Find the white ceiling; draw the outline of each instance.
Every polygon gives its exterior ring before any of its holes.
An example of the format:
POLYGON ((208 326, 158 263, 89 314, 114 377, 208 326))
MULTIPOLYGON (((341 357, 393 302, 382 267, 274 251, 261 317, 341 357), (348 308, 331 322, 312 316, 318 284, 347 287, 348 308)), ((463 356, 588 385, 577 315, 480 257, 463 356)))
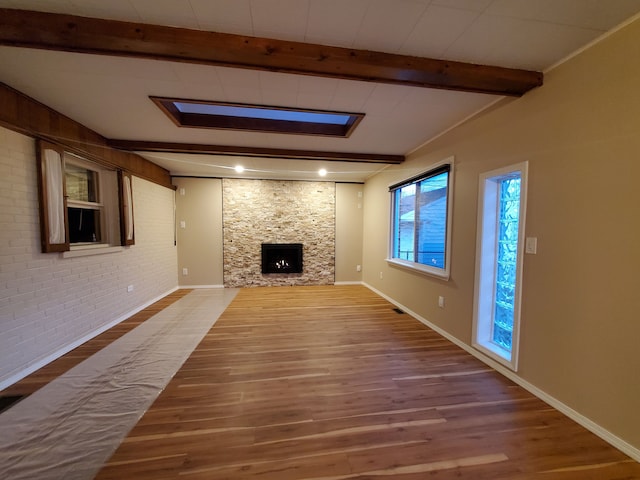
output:
MULTIPOLYGON (((119 139, 361 153, 404 155, 456 124, 493 103, 497 97, 489 95, 181 63, 6 47, 0 47, 0 80, 109 138, 119 139), (366 113, 364 119, 349 139, 276 134, 177 128, 149 99, 149 95, 366 113)), ((639 12, 640 0, 106 0, 0 0, 0 7, 26 9, 182 27, 435 58, 543 71, 639 12)), ((247 169, 242 175, 254 178, 315 179, 320 166, 329 170, 326 180, 361 181, 385 166, 377 164, 256 158, 140 152, 144 156, 170 170, 173 175, 236 176, 230 167, 241 162, 247 169)))

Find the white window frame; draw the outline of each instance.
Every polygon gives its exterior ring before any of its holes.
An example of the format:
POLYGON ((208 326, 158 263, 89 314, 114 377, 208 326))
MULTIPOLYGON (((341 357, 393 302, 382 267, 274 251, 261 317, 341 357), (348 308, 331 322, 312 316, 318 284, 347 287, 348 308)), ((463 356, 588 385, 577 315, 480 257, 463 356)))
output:
MULTIPOLYGON (((447 204, 445 242, 445 267, 444 269, 393 257, 394 233, 395 228, 394 224, 395 218, 394 195, 394 191, 391 191, 394 185, 389 185, 391 200, 390 205, 389 232, 386 263, 423 274, 437 277, 446 280, 450 280, 451 264, 451 241, 452 221, 454 178, 454 158, 453 156, 433 165, 422 174, 415 177, 428 176, 430 172, 437 170, 445 165, 449 165, 447 192, 447 204)), ((408 179, 407 184, 412 183, 408 179)), ((397 182, 396 185, 404 182, 397 182)))
POLYGON ((120 232, 118 204, 118 179, 116 171, 107 169, 73 154, 65 152, 65 172, 67 165, 72 165, 93 171, 97 174, 97 202, 87 202, 74 200, 67 196, 67 207, 88 208, 100 211, 100 230, 101 238, 99 242, 84 242, 70 243, 70 250, 80 250, 120 246, 120 232))
POLYGON ((479 180, 476 255, 476 269, 473 326, 473 347, 515 372, 518 367, 520 328, 523 260, 524 255, 527 196, 528 162, 523 162, 481 174, 479 180), (515 173, 519 173, 521 178, 516 269, 516 280, 514 294, 514 313, 511 352, 492 341, 495 301, 496 266, 497 256, 497 239, 499 196, 497 182, 515 173))
POLYGON ((100 222, 99 233, 101 237, 100 242, 72 242, 70 237, 70 246, 71 250, 83 248, 94 248, 102 246, 109 246, 111 243, 108 229, 106 228, 109 223, 108 210, 105 206, 104 193, 107 189, 104 184, 103 170, 96 165, 72 154, 65 152, 65 181, 69 166, 75 166, 95 173, 97 182, 96 186, 96 201, 83 201, 72 198, 67 185, 67 209, 72 208, 81 208, 94 210, 100 212, 100 222))

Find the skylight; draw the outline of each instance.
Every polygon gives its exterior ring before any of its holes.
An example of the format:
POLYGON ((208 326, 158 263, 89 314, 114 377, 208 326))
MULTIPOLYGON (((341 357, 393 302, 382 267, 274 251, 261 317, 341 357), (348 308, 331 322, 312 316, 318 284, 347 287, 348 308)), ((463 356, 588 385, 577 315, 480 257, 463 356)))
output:
POLYGON ((315 135, 348 137, 364 115, 351 113, 265 106, 178 99, 150 97, 175 124, 181 127, 223 129, 254 131, 291 134, 315 135))

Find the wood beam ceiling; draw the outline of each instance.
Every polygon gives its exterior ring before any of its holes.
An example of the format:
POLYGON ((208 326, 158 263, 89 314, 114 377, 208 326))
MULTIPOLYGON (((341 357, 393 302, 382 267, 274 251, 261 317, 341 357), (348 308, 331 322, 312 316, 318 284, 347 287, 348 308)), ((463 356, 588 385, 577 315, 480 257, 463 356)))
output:
POLYGON ((261 70, 383 83, 511 96, 520 96, 543 83, 543 75, 539 72, 352 49, 171 27, 13 9, 0 9, 0 45, 152 59, 261 70))
POLYGON ((155 164, 136 154, 112 148, 108 144, 108 140, 96 132, 16 90, 0 82, 0 126, 37 138, 52 142, 63 147, 67 150, 106 166, 125 170, 135 175, 168 188, 173 188, 169 171, 155 164))
POLYGON ((109 146, 118 150, 129 151, 161 152, 199 154, 243 156, 265 158, 279 158, 301 160, 322 160, 348 162, 378 163, 385 164, 401 164, 405 159, 404 155, 393 155, 343 152, 327 152, 300 150, 217 145, 211 145, 147 141, 115 140, 109 140, 109 146))

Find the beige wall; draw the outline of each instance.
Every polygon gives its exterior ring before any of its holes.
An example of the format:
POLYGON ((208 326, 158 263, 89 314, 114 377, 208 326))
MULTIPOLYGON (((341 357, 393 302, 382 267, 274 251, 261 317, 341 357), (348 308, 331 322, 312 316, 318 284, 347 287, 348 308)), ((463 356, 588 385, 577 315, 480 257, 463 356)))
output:
MULTIPOLYGON (((176 215, 178 250, 178 277, 181 286, 190 286, 223 285, 222 180, 218 179, 176 177, 173 181, 177 188, 176 195, 176 215), (188 276, 182 276, 182 268, 188 268, 188 276), (185 220, 185 229, 180 228, 180 220, 185 220), (180 194, 184 187, 184 195, 180 194)), ((335 184, 335 282, 361 282, 361 273, 356 271, 356 266, 362 263, 362 198, 358 197, 358 191, 363 191, 363 184, 335 184)))
POLYGON ((519 377, 568 406, 633 447, 640 450, 640 353, 640 296, 638 292, 640 265, 640 216, 637 209, 640 204, 640 93, 640 20, 545 75, 545 85, 517 100, 512 100, 424 146, 401 167, 391 169, 367 182, 365 189, 365 214, 364 281, 469 345, 471 338, 475 263, 478 174, 525 160, 529 162, 529 184, 526 235, 538 237, 538 255, 525 255, 522 297, 522 320, 519 377), (451 155, 455 155, 455 184, 453 206, 452 278, 448 282, 386 266, 389 200, 387 185, 414 170, 420 171, 451 155), (440 309, 437 305, 438 295, 446 296, 446 308, 440 309))
POLYGON ((363 232, 363 196, 364 184, 350 184, 338 183, 336 187, 336 249, 335 253, 336 269, 336 282, 362 282, 362 273, 357 270, 357 266, 362 264, 363 232))
POLYGON ((223 286, 222 264, 223 258, 222 213, 222 184, 220 179, 188 178, 173 178, 173 184, 177 186, 176 195, 176 216, 178 255, 178 278, 181 286, 223 286), (187 275, 183 275, 183 268, 187 268, 187 275), (183 220, 185 228, 180 227, 183 220))

